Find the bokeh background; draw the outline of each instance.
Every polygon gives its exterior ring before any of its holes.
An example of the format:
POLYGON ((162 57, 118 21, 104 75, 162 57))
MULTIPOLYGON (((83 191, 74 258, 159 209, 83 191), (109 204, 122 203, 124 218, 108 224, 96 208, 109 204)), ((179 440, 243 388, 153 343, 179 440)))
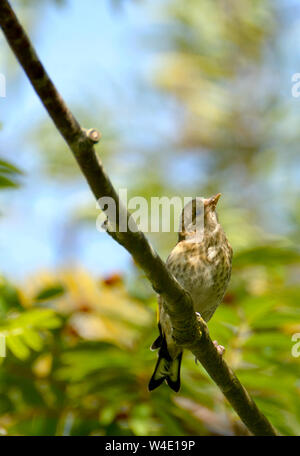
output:
MULTIPOLYGON (((55 84, 83 126, 98 128, 104 137, 96 148, 116 188, 127 188, 130 196, 208 196, 222 191, 218 214, 234 250, 233 274, 229 290, 209 326, 211 336, 227 347, 225 358, 276 428, 284 435, 300 435, 300 357, 291 336, 300 332, 299 199, 300 158, 299 141, 300 99, 292 96, 292 75, 300 71, 300 4, 291 0, 138 0, 59 0, 11 0, 55 84)), ((156 334, 156 298, 143 274, 124 249, 96 228, 97 209, 91 193, 71 156, 0 33, 0 72, 6 76, 6 98, 0 98, 0 334, 6 336, 7 356, 0 359, 0 435, 244 435, 248 433, 212 381, 188 352, 184 355, 181 393, 175 394, 164 385, 150 395, 146 388, 157 356, 148 349, 156 334)), ((155 248, 165 259, 176 242, 176 232, 148 234, 155 248)))

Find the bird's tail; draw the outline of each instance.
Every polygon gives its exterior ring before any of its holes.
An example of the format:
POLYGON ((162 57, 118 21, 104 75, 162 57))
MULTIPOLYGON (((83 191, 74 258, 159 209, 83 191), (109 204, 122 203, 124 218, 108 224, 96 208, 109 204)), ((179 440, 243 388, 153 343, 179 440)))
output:
POLYGON ((160 347, 157 361, 154 372, 150 380, 148 387, 149 391, 151 391, 160 386, 165 379, 168 385, 168 386, 176 392, 178 392, 180 388, 180 371, 182 355, 182 350, 179 354, 175 359, 172 359, 168 351, 167 345, 165 337, 161 334, 157 340, 152 344, 151 349, 155 349, 160 347))

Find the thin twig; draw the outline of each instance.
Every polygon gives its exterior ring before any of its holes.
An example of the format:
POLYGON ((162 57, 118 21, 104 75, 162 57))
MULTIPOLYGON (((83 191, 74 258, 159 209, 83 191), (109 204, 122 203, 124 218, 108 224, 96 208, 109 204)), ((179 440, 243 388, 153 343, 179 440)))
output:
MULTIPOLYGON (((208 333, 207 327, 203 319, 197 319, 194 312, 191 297, 179 284, 166 268, 165 264, 151 246, 142 232, 128 230, 124 232, 119 232, 117 220, 117 231, 109 233, 115 240, 129 251, 137 263, 141 266, 156 292, 162 295, 172 321, 176 343, 190 350, 200 361, 208 373, 221 390, 243 422, 254 435, 276 435, 276 431, 268 420, 260 411, 253 400, 223 359, 218 353, 208 333)), ((21 65, 44 106, 73 153, 97 201, 101 197, 112 197, 116 204, 117 213, 121 208, 129 221, 130 214, 122 208, 117 194, 108 177, 104 171, 102 165, 95 152, 94 143, 98 141, 99 136, 95 130, 86 130, 81 127, 64 102, 39 59, 30 41, 7 0, 0 0, 0 24, 6 38, 21 65)))

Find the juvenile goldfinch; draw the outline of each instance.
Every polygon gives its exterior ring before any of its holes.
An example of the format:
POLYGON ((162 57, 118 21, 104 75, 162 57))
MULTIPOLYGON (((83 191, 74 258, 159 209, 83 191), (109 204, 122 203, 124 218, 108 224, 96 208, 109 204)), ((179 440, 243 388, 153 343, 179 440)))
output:
MULTIPOLYGON (((221 194, 219 194, 207 199, 198 197, 189 202, 182 211, 178 243, 171 252, 166 263, 168 268, 178 281, 190 294, 193 300, 195 312, 198 312, 205 321, 209 321, 222 300, 230 280, 232 259, 232 249, 218 220, 216 206, 221 194)), ((148 386, 150 391, 158 387, 165 380, 171 389, 178 392, 180 388, 180 369, 183 350, 175 344, 172 335, 173 331, 170 318, 165 309, 163 300, 159 295, 159 328, 160 334, 151 347, 152 351, 159 348, 157 364, 148 386)), ((215 344, 222 355, 224 348, 215 344)))

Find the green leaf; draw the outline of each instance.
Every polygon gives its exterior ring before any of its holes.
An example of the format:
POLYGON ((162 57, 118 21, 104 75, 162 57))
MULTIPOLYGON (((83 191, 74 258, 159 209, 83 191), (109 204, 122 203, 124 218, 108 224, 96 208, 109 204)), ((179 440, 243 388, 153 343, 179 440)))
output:
POLYGON ((23 332, 22 337, 26 345, 30 348, 36 351, 40 351, 42 349, 43 345, 43 340, 39 333, 36 331, 29 329, 27 329, 23 332))
POLYGON ((38 301, 40 301, 55 298, 61 296, 65 291, 64 287, 60 284, 57 284, 43 289, 35 296, 35 300, 38 301))
POLYGON ((6 173, 9 174, 23 174, 23 172, 18 168, 9 162, 0 159, 0 174, 6 173))
POLYGON ((39 332, 48 329, 54 329, 61 325, 61 321, 52 309, 31 309, 33 310, 28 310, 16 316, 14 315, 6 319, 5 323, 0 326, 0 333, 6 337, 7 347, 17 358, 24 360, 29 357, 31 348, 32 349, 39 352, 43 347, 43 340, 39 332))
POLYGON ((19 186, 19 184, 12 180, 8 178, 1 175, 0 176, 0 189, 3 188, 18 188, 19 186))
POLYGON ((19 335, 13 334, 15 335, 8 335, 6 338, 6 342, 7 346, 14 355, 18 358, 22 360, 26 360, 29 356, 30 355, 30 351, 19 335))
POLYGON ((17 182, 16 177, 22 174, 23 174, 21 170, 9 162, 6 161, 2 159, 0 159, 0 189, 9 188, 15 188, 19 187, 19 183, 17 182), (10 177, 6 176, 9 175, 10 177))

